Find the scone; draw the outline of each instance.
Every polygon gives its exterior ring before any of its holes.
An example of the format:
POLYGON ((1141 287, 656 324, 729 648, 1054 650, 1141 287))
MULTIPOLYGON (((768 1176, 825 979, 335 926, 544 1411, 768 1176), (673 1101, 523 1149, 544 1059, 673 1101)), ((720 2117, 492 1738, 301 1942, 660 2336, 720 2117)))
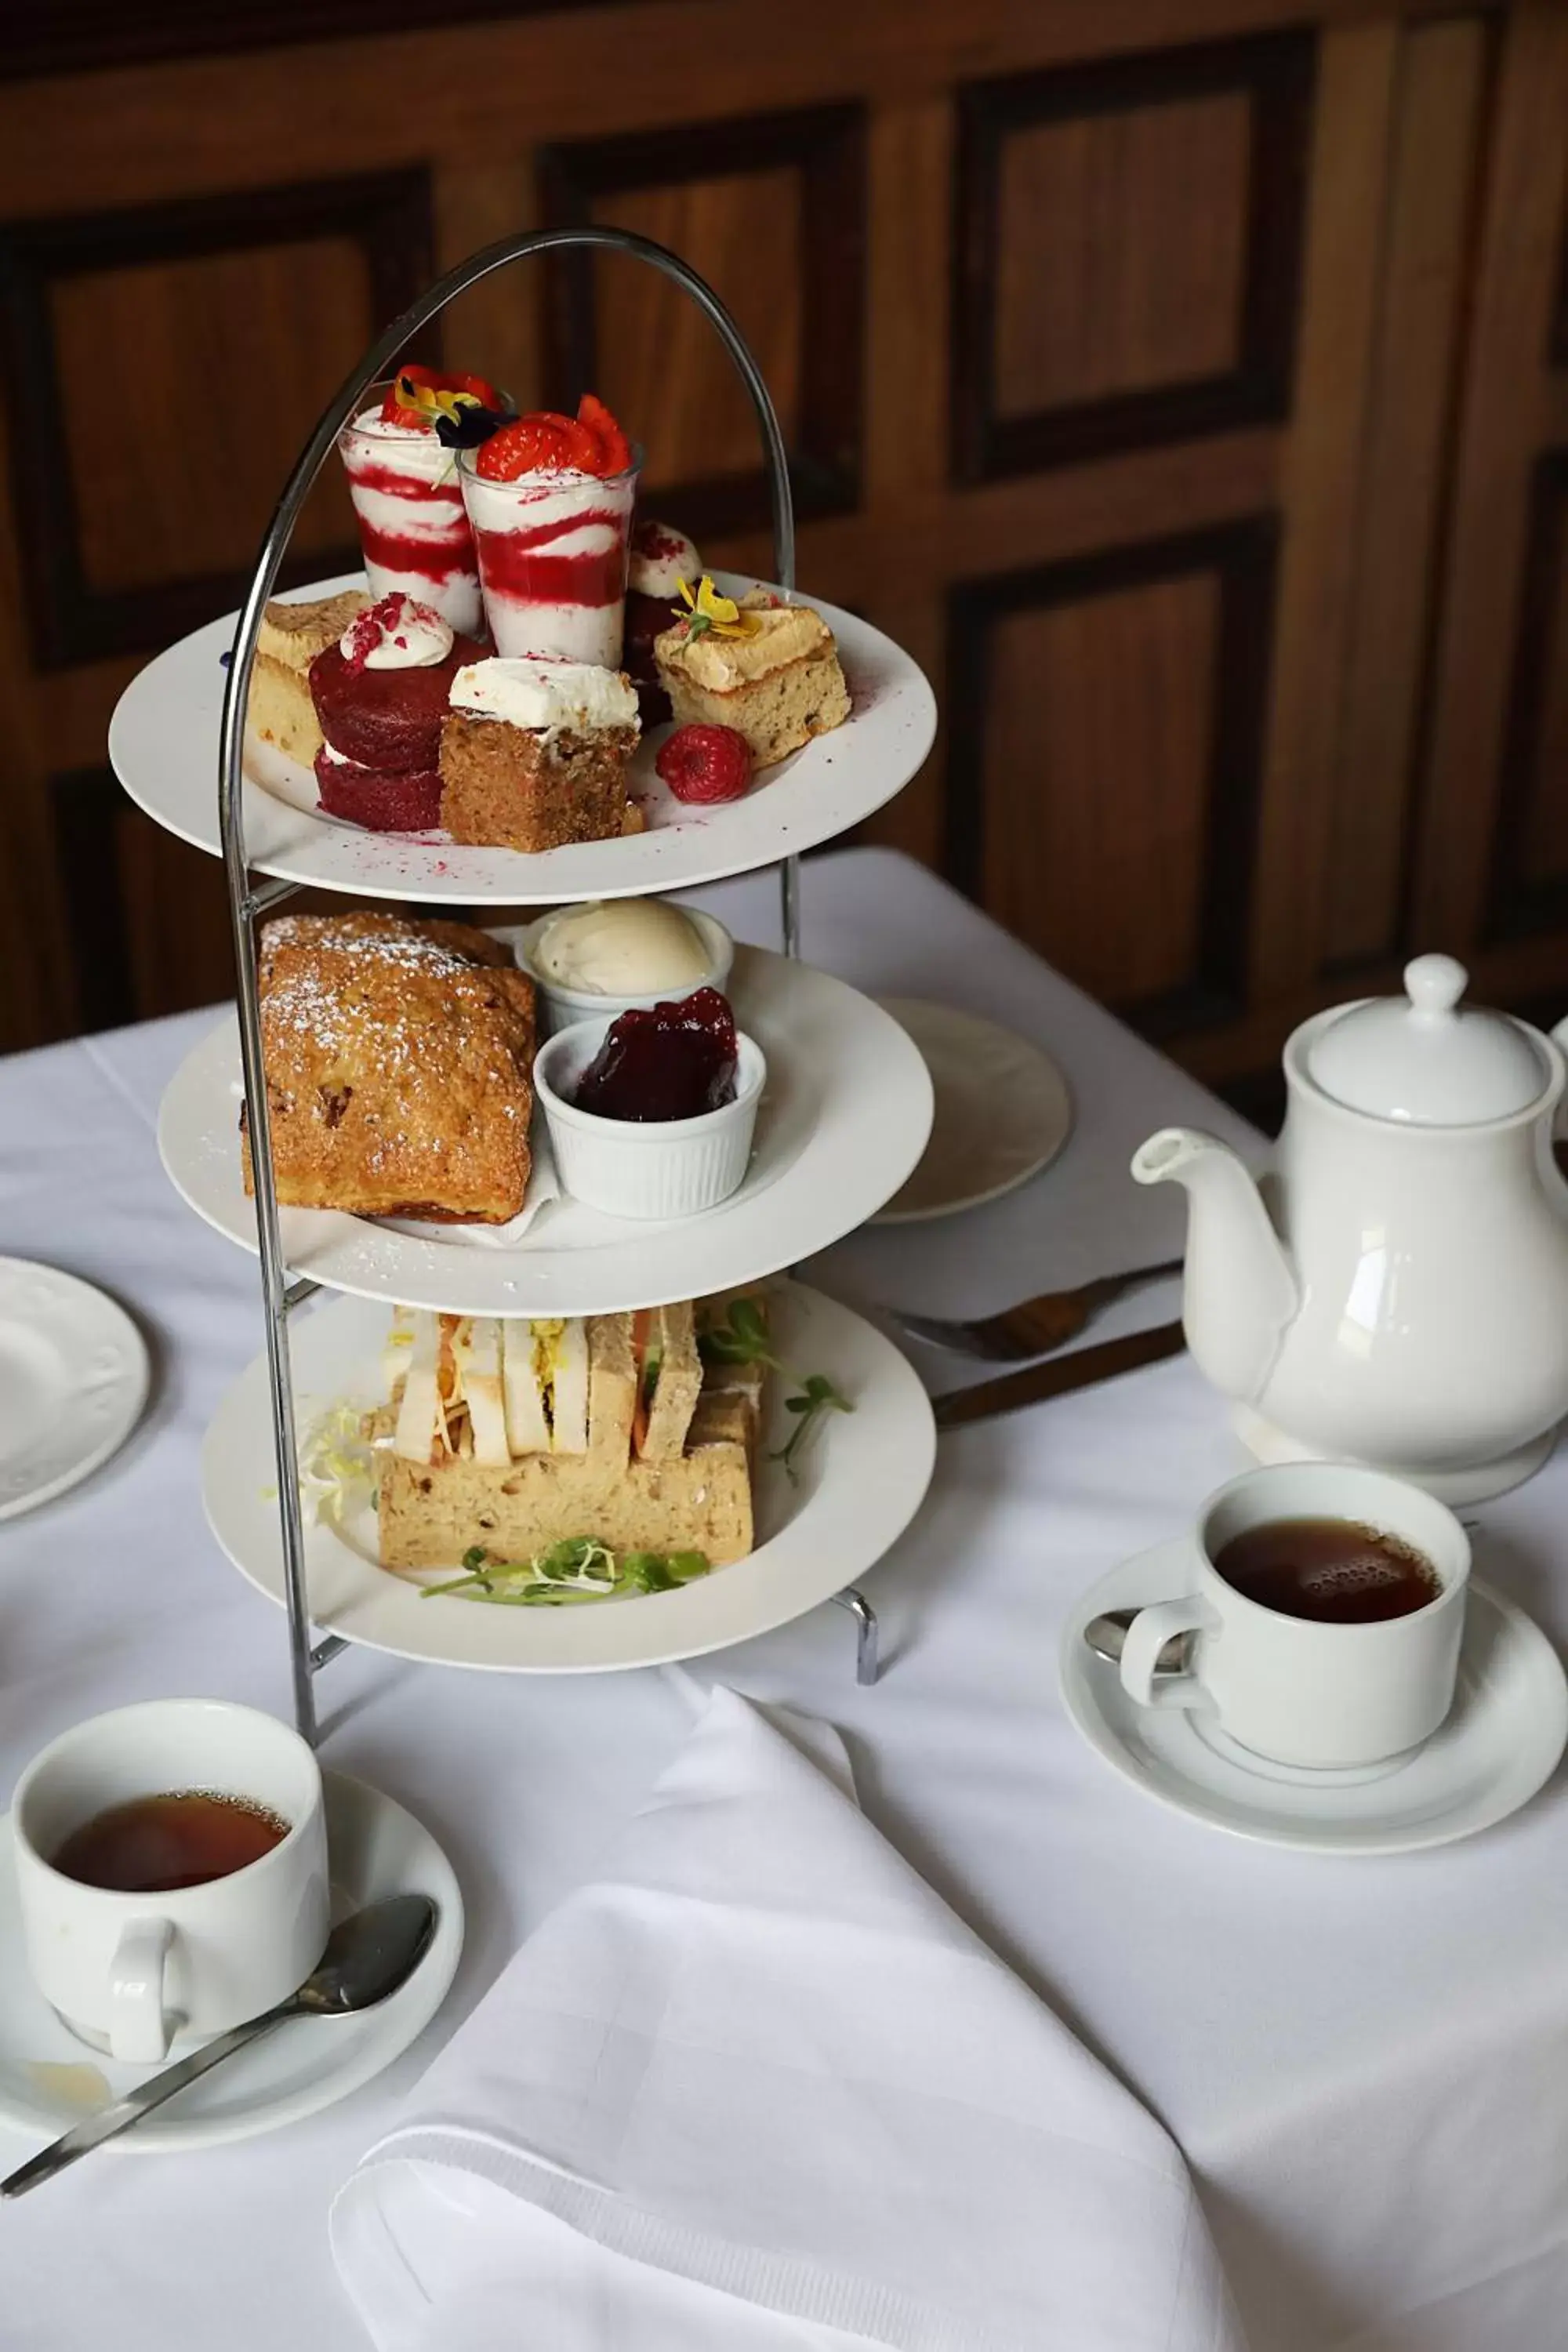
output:
POLYGON ((850 703, 832 631, 809 605, 778 604, 764 591, 756 589, 741 601, 739 610, 754 623, 745 635, 721 634, 711 626, 693 633, 691 618, 680 621, 658 637, 654 647, 659 676, 669 698, 675 722, 731 727, 746 740, 757 769, 773 764, 814 738, 839 726, 849 716, 850 703))
POLYGON ((515 961, 510 950, 493 936, 471 925, 441 919, 410 918, 374 908, 353 908, 323 915, 292 914, 275 917, 262 927, 258 961, 260 988, 265 992, 277 954, 285 948, 313 946, 353 947, 358 941, 373 939, 420 939, 431 941, 461 961, 481 966, 511 970, 515 961))
POLYGON ((247 731, 305 768, 311 768, 324 741, 309 688, 310 664, 329 646, 337 642, 355 617, 369 607, 370 598, 363 591, 348 590, 328 599, 307 603, 270 601, 265 607, 258 634, 247 711, 247 731))
POLYGON ((625 675, 593 666, 536 659, 484 660, 457 673, 440 740, 441 822, 455 842, 505 846, 529 853, 620 835, 627 805, 627 763, 639 738, 637 695, 625 675))
MULTIPOLYGON (((532 988, 523 973, 494 963, 491 941, 482 961, 431 933, 464 929, 367 918, 286 918, 263 938, 260 1015, 276 1180, 279 1202, 371 1216, 398 1215, 445 1222, 506 1223, 522 1208, 530 1170, 531 1072, 534 1036, 532 988)), ((252 1189, 247 1137, 243 1158, 247 1190, 252 1189)))

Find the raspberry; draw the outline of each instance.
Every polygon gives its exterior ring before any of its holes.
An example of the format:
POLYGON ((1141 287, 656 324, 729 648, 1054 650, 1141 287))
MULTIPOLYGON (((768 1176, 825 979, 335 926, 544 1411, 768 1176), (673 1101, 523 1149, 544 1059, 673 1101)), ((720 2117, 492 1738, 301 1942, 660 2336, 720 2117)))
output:
POLYGON ((719 725, 689 724, 677 729, 657 754, 656 770, 676 798, 687 804, 709 804, 731 802, 745 794, 752 778, 752 754, 746 739, 736 730, 719 725))

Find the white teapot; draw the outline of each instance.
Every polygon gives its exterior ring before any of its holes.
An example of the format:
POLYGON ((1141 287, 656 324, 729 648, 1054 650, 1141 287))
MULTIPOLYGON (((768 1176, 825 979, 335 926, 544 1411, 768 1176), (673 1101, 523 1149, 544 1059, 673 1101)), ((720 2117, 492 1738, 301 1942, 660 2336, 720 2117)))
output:
POLYGON ((1373 999, 1324 1012, 1296 1029, 1284 1052, 1289 1106, 1271 1171, 1256 1182, 1230 1148, 1197 1129, 1163 1129, 1138 1150, 1131 1169, 1139 1182, 1180 1181, 1190 1199, 1183 1322, 1193 1356, 1219 1390, 1236 1401, 1238 1431, 1261 1459, 1353 1459, 1405 1475, 1447 1501, 1482 1499, 1521 1482, 1542 1464, 1568 1412, 1568 1192, 1552 1156, 1552 1115, 1568 1076, 1562 1046, 1520 1020, 1461 1004, 1468 974, 1452 958, 1427 954, 1406 966, 1405 999, 1373 999))

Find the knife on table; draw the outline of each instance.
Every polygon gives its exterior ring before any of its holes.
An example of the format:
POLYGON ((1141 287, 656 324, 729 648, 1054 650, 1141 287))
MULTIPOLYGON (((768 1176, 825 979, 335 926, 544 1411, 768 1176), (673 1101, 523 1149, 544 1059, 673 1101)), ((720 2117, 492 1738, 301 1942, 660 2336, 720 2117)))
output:
POLYGON ((1037 1404, 1173 1356, 1184 1349, 1185 1340, 1182 1322, 1175 1321, 1044 1360, 977 1384, 941 1393, 931 1400, 938 1431, 955 1428, 1037 1404))

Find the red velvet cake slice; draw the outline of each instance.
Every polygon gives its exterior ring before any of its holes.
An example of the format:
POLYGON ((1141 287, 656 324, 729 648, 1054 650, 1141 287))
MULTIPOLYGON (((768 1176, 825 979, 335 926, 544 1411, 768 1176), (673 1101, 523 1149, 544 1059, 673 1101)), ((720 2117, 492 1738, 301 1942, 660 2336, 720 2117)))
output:
POLYGON ((398 593, 358 615, 310 665, 310 685, 313 704, 325 742, 314 763, 322 811, 375 831, 426 830, 440 824, 439 741, 451 681, 460 667, 482 656, 484 649, 472 639, 459 638, 434 609, 398 593))

